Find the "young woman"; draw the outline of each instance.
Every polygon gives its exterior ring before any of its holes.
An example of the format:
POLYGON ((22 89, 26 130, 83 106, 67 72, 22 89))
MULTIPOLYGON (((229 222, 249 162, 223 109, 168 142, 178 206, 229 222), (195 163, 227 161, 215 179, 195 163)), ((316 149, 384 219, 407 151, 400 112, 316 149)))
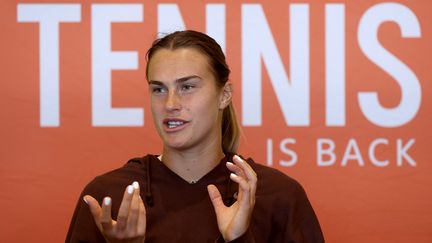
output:
POLYGON ((151 99, 151 107, 155 126, 163 143, 163 152, 159 155, 149 155, 131 160, 121 168, 97 177, 85 187, 76 207, 67 237, 66 242, 198 242, 325 242, 317 219, 304 191, 299 183, 278 171, 256 163, 251 159, 246 160, 235 154, 238 145, 239 129, 232 104, 232 89, 229 80, 229 69, 220 46, 209 36, 195 31, 178 31, 155 41, 147 54, 147 77, 151 99))

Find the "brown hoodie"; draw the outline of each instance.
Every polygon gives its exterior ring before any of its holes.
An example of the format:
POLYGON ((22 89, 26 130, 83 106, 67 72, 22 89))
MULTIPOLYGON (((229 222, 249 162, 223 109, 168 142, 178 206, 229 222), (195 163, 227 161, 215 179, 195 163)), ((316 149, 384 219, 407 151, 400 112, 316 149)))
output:
MULTIPOLYGON (((213 184, 217 186, 227 206, 235 202, 238 185, 230 180, 229 176, 230 172, 224 165, 228 158, 232 162, 232 154, 221 160, 220 164, 194 184, 190 184, 173 172, 160 161, 156 155, 147 155, 142 158, 129 160, 127 164, 120 168, 97 177, 84 188, 74 212, 67 236, 66 242, 105 242, 95 223, 87 205, 81 198, 86 194, 94 196, 100 203, 105 196, 110 196, 112 200, 112 215, 116 217, 126 187, 134 181, 138 181, 141 188, 140 192, 145 204, 147 215, 146 243, 168 243, 179 242, 191 243, 224 242, 218 229, 215 213, 207 191, 207 184, 213 184)), ((256 202, 248 231, 243 236, 231 242, 263 243, 296 242, 320 243, 324 241, 319 223, 304 190, 298 182, 279 171, 254 162, 248 158, 249 163, 257 174, 258 180, 256 195, 256 202)))

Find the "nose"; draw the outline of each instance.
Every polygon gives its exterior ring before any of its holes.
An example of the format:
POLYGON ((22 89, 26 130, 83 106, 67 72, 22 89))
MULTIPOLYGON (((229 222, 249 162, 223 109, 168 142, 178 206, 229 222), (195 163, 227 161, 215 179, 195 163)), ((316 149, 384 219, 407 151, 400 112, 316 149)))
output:
POLYGON ((181 99, 177 93, 173 90, 172 90, 168 92, 168 95, 166 99, 165 106, 166 110, 169 111, 173 111, 180 110, 181 108, 181 99))

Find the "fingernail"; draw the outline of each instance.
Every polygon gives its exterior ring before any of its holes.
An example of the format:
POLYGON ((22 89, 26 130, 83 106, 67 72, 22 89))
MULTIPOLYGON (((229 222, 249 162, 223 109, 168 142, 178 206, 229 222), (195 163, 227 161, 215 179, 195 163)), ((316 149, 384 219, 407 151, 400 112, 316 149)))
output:
POLYGON ((103 201, 106 206, 109 206, 111 202, 111 198, 109 197, 105 197, 103 201))
POLYGON ((240 160, 241 162, 241 158, 237 155, 234 155, 233 158, 234 159, 240 160))
POLYGON ((130 184, 127 188, 127 192, 130 194, 132 194, 134 190, 133 186, 131 185, 130 184))
POLYGON ((86 204, 88 204, 88 202, 86 198, 85 197, 84 195, 83 199, 86 204))
POLYGON ((234 164, 230 162, 226 162, 226 164, 230 165, 234 165, 234 164))
POLYGON ((136 181, 135 180, 132 184, 133 188, 135 189, 139 189, 139 183, 136 181))
POLYGON ((235 173, 231 173, 230 176, 234 177, 238 177, 235 173))

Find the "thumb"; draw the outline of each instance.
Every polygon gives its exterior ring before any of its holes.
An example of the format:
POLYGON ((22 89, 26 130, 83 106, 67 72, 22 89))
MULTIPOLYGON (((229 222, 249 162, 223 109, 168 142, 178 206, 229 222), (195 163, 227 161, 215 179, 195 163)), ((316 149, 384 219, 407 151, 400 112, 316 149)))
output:
POLYGON ((212 203, 214 208, 217 215, 219 215, 220 211, 224 209, 225 207, 220 193, 216 186, 212 184, 211 184, 207 186, 207 189, 212 203))

